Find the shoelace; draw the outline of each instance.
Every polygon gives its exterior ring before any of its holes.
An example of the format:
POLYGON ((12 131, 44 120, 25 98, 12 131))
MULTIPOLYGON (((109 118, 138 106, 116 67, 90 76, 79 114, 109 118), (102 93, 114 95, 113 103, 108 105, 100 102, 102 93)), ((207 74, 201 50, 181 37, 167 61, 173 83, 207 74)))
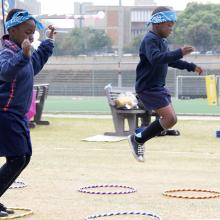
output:
POLYGON ((144 154, 144 145, 138 144, 138 154, 139 156, 143 156, 144 154))

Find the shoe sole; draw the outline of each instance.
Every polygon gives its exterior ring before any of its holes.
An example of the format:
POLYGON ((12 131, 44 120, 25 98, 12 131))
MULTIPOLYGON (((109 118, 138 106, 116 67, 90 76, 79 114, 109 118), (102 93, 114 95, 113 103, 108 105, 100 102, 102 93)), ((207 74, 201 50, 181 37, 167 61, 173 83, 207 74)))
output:
POLYGON ((135 159, 139 162, 144 162, 144 158, 142 159, 139 158, 136 154, 132 144, 131 137, 133 135, 129 135, 128 137, 128 141, 133 155, 135 159))

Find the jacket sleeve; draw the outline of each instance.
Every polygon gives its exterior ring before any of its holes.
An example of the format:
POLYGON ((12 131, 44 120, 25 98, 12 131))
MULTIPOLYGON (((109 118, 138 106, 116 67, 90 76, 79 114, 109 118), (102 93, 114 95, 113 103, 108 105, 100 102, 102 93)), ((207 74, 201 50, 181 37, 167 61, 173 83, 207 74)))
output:
POLYGON ((10 82, 15 79, 17 74, 25 65, 29 63, 30 59, 23 54, 22 50, 17 53, 13 53, 12 51, 8 50, 3 50, 0 54, 0 79, 1 81, 10 82))
POLYGON ((34 75, 38 74, 41 70, 45 64, 48 60, 48 58, 52 55, 54 46, 54 41, 49 39, 48 39, 44 41, 39 45, 38 49, 33 52, 32 57, 31 56, 34 71, 34 75))
POLYGON ((160 48, 159 47, 159 41, 153 38, 149 38, 151 39, 145 39, 144 43, 145 45, 145 54, 151 65, 166 64, 173 62, 182 58, 182 53, 181 49, 177 49, 173 51, 169 51, 161 52, 160 48))
POLYGON ((177 68, 182 70, 187 69, 185 70, 190 71, 194 72, 196 67, 197 66, 193 63, 190 63, 186 61, 181 60, 177 60, 177 61, 172 62, 167 65, 170 67, 177 68))

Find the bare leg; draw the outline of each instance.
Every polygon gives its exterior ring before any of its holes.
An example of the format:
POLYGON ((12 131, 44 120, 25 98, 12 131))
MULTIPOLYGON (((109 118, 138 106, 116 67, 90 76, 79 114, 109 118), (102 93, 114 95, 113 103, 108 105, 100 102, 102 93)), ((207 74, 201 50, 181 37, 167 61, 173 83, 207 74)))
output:
POLYGON ((177 122, 177 118, 173 107, 172 104, 169 104, 168 106, 155 110, 160 116, 160 122, 161 126, 165 129, 168 129, 174 126, 177 122))
POLYGON ((168 106, 155 110, 160 117, 160 118, 156 120, 153 122, 141 132, 140 133, 135 135, 135 140, 139 143, 144 143, 150 139, 154 137, 163 131, 171 127, 176 124, 177 120, 175 112, 171 104, 168 105, 168 106))

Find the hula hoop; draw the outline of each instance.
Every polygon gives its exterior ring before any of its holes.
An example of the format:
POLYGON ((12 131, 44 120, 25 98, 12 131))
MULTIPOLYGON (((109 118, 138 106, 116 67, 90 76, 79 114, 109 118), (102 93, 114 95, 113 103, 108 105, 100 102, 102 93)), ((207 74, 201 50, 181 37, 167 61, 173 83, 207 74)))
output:
POLYGON ((107 185, 95 185, 87 186, 79 188, 79 190, 78 191, 83 193, 94 194, 101 194, 101 195, 105 194, 109 195, 112 194, 116 195, 114 194, 126 194, 133 193, 137 191, 135 188, 127 186, 119 185, 111 185, 105 184, 107 185), (118 188, 129 189, 126 191, 114 192, 110 192, 92 191, 86 189, 104 188, 108 188, 106 187, 114 188, 118 188))
POLYGON ((117 216, 120 215, 141 215, 149 217, 153 217, 157 219, 158 220, 162 220, 161 217, 158 216, 158 215, 148 212, 140 212, 133 211, 129 212, 113 212, 109 213, 97 214, 91 215, 86 217, 85 220, 93 219, 103 217, 117 216))
POLYGON ((17 208, 8 208, 13 210, 16 211, 25 211, 24 213, 20 214, 12 214, 6 217, 0 217, 0 220, 3 220, 14 219, 23 217, 33 214, 33 211, 31 209, 23 208, 19 208, 15 207, 17 208))
POLYGON ((201 189, 172 189, 174 190, 169 190, 164 192, 163 195, 169 197, 177 198, 190 199, 207 199, 220 197, 220 192, 215 191, 211 190, 201 189), (204 192, 213 194, 215 195, 205 196, 188 196, 176 195, 171 194, 175 192, 204 192))
POLYGON ((24 182, 20 181, 14 181, 10 187, 8 188, 11 189, 23 188, 27 186, 24 182))

